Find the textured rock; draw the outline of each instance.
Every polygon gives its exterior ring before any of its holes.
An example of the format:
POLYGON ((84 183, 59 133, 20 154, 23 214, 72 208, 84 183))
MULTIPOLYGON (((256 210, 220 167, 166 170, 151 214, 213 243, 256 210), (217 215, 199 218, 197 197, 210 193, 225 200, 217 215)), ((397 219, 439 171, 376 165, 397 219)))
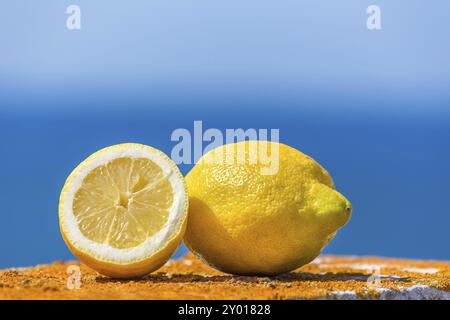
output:
POLYGON ((27 268, 0 270, 0 299, 445 299, 450 300, 450 262, 378 258, 374 257, 349 257, 321 256, 311 263, 293 272, 273 277, 247 277, 224 274, 209 268, 191 255, 181 259, 169 261, 165 266, 156 272, 142 279, 116 280, 104 277, 77 262, 59 262, 27 268))

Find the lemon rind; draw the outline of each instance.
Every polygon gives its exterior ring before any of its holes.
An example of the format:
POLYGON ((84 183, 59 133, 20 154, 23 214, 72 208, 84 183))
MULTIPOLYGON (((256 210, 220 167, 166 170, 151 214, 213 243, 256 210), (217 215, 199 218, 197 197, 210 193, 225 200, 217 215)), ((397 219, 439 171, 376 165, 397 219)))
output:
POLYGON ((60 226, 63 237, 70 247, 82 255, 107 264, 122 265, 137 264, 150 258, 165 248, 184 231, 184 227, 187 217, 188 198, 186 185, 183 177, 177 167, 169 157, 159 150, 145 145, 133 143, 127 143, 105 148, 97 151, 76 167, 67 179, 60 196, 59 212, 60 226), (110 161, 120 157, 139 158, 147 158, 156 163, 163 171, 173 189, 175 196, 172 206, 169 210, 169 218, 163 228, 136 247, 120 249, 109 246, 111 245, 97 243, 85 237, 78 228, 78 224, 72 210, 72 205, 74 197, 88 173, 94 169, 105 164, 110 161))

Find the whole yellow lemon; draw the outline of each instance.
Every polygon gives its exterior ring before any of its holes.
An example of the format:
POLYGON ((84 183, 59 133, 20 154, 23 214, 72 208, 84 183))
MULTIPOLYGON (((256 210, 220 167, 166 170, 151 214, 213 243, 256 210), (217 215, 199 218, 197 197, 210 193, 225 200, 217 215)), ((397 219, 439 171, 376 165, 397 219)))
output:
POLYGON ((291 147, 280 143, 261 141, 245 141, 216 148, 204 155, 186 177, 189 196, 189 214, 185 240, 187 247, 204 261, 217 269, 227 273, 245 275, 273 275, 293 270, 312 261, 335 235, 337 231, 349 221, 352 211, 350 202, 335 190, 332 179, 325 169, 310 157, 291 147))

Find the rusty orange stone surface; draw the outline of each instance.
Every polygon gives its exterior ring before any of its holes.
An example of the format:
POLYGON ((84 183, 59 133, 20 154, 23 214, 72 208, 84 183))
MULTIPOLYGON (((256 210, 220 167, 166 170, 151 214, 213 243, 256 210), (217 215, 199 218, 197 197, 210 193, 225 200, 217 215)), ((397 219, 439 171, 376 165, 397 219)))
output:
POLYGON ((235 276, 219 272, 202 263, 191 254, 182 258, 170 261, 158 271, 141 279, 115 280, 102 276, 78 262, 56 262, 46 265, 38 265, 34 267, 0 270, 0 299, 450 299, 450 263, 442 261, 427 261, 370 257, 355 257, 321 256, 308 265, 292 272, 273 277, 255 277, 235 276))

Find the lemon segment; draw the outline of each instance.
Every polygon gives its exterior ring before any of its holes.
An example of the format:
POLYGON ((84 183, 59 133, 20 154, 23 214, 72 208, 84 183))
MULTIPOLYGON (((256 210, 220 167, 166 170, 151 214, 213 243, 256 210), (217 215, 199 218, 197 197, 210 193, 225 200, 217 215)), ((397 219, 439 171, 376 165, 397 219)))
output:
POLYGON ((169 258, 180 242, 184 233, 187 215, 187 195, 183 177, 174 163, 163 153, 150 147, 138 144, 122 144, 103 149, 95 153, 79 165, 68 178, 61 194, 59 213, 61 231, 66 242, 74 254, 91 267, 104 274, 114 277, 133 277, 143 275, 155 270, 169 258))

